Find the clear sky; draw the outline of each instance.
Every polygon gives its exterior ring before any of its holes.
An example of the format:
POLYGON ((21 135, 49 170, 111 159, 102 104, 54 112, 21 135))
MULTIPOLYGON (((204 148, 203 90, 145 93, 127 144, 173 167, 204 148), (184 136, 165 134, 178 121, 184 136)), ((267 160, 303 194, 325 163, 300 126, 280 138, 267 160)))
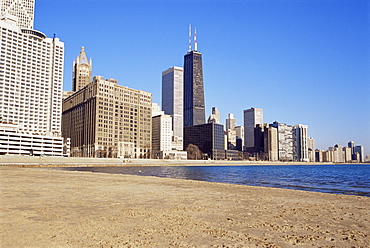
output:
POLYGON ((264 123, 276 121, 292 125, 305 124, 309 126, 309 136, 315 138, 317 148, 325 149, 336 144, 346 146, 350 140, 365 147, 366 154, 370 154, 370 97, 369 26, 370 0, 234 0, 229 1, 211 0, 190 1, 174 0, 135 1, 123 0, 66 0, 60 1, 36 0, 34 28, 43 32, 51 38, 55 33, 65 44, 64 90, 71 90, 72 64, 83 45, 87 54, 93 61, 93 74, 116 79, 120 85, 153 93, 153 102, 161 103, 161 72, 172 66, 183 66, 183 58, 188 48, 188 26, 190 22, 197 30, 198 49, 203 55, 203 66, 207 119, 213 107, 217 107, 221 114, 221 121, 224 125, 228 113, 234 113, 238 125, 243 125, 243 110, 253 107, 264 109, 264 123))

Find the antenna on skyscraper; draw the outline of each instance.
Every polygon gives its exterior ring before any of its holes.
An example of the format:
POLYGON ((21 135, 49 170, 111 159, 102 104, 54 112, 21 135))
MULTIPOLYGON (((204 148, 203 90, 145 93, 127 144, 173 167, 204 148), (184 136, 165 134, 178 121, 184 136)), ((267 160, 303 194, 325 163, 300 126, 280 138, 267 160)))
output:
POLYGON ((194 40, 194 50, 197 51, 198 50, 197 47, 196 32, 196 28, 195 26, 194 40))
POLYGON ((192 49, 191 36, 191 24, 189 24, 189 38, 188 51, 189 53, 192 49))

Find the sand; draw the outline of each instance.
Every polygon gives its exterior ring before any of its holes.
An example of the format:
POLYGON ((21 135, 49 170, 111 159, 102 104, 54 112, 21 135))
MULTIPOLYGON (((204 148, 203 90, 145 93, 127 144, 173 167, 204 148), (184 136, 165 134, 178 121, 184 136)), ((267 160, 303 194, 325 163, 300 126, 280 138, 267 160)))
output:
POLYGON ((370 198, 366 197, 339 195, 290 190, 174 179, 82 172, 59 171, 54 169, 0 167, 1 196, 0 201, 0 247, 7 247, 294 247, 370 247, 370 198))

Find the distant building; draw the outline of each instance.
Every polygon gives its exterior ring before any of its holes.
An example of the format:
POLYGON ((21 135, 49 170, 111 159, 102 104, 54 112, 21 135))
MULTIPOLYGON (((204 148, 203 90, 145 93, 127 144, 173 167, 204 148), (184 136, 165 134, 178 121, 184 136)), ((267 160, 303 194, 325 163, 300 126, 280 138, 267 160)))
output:
POLYGON ((352 160, 352 149, 349 147, 343 147, 344 161, 345 162, 351 162, 352 160))
POLYGON ((213 107, 212 109, 212 113, 209 117, 208 119, 208 123, 213 123, 220 124, 220 113, 216 107, 213 107))
POLYGON ((315 139, 311 137, 308 137, 307 143, 308 147, 308 158, 310 162, 314 162, 316 161, 315 154, 315 139))
MULTIPOLYGON (((187 53, 184 57, 184 122, 184 127, 199 125, 205 123, 205 113, 204 90, 203 76, 202 59, 202 54, 197 49, 197 43, 194 37, 195 48, 193 51, 191 44, 189 44, 189 49, 187 53)), ((190 37, 191 35, 191 29, 190 31, 190 37)), ((190 41, 192 39, 189 37, 190 41)))
POLYGON ((157 104, 159 103, 152 103, 152 117, 160 115, 163 115, 164 113, 165 112, 161 110, 161 106, 159 105, 157 104))
POLYGON ((279 161, 293 161, 293 127, 284 123, 282 123, 274 122, 274 123, 270 125, 278 129, 278 141, 279 157, 279 161))
POLYGON ((266 156, 266 160, 271 161, 278 161, 279 159, 278 134, 277 128, 274 127, 266 124, 265 126, 264 124, 264 152, 266 156))
POLYGON ((152 158, 163 158, 162 155, 163 155, 163 151, 171 151, 172 149, 172 119, 170 115, 168 115, 163 114, 163 115, 152 116, 152 158))
POLYGON ((79 55, 73 63, 72 85, 72 91, 76 92, 84 87, 92 81, 92 62, 91 58, 88 60, 83 46, 79 55))
POLYGON ((293 127, 293 140, 294 148, 293 152, 294 160, 296 161, 307 162, 309 161, 308 154, 308 126, 306 125, 299 124, 294 126, 293 127))
MULTIPOLYGON (((234 115, 233 113, 229 113, 228 116, 228 118, 226 120, 226 130, 230 129, 233 130, 235 129, 236 125, 236 118, 235 120, 234 115)), ((244 135, 243 136, 244 138, 244 135)))
POLYGON ((236 131, 231 129, 227 129, 225 132, 226 135, 227 147, 228 150, 236 150, 236 131))
POLYGON ((353 141, 349 141, 348 144, 348 146, 351 150, 351 160, 356 160, 355 152, 354 151, 355 145, 353 141))
POLYGON ((183 81, 183 68, 174 66, 162 72, 162 108, 165 114, 171 115, 172 119, 173 130, 172 143, 172 147, 177 150, 182 150, 183 144, 183 113, 184 109, 183 100, 183 92, 184 88, 183 81))
POLYGON ((244 145, 244 126, 237 126, 235 127, 234 128, 234 129, 236 133, 236 149, 240 151, 243 151, 244 145))
POLYGON ((366 155, 365 162, 370 162, 370 155, 366 155))
POLYGON ((340 145, 336 144, 334 147, 333 152, 333 157, 332 162, 337 163, 342 163, 344 162, 344 158, 343 147, 340 145))
POLYGON ((359 162, 364 162, 365 160, 365 158, 364 147, 360 145, 356 146, 354 148, 354 153, 356 157, 356 160, 359 162))
POLYGON ((225 159, 224 140, 224 129, 222 124, 208 123, 206 124, 187 127, 184 128, 184 150, 191 144, 198 146, 201 152, 207 156, 212 159, 225 159))
POLYGON ((257 124, 263 125, 263 110, 259 108, 252 108, 250 109, 244 110, 244 139, 245 147, 247 152, 254 152, 254 146, 255 142, 254 131, 257 124))
POLYGON ((264 125, 258 124, 257 124, 254 130, 254 144, 253 148, 250 148, 249 153, 259 154, 258 159, 266 160, 264 159, 266 158, 262 158, 262 153, 264 153, 264 125))
POLYGON ((315 161, 317 162, 321 162, 325 161, 323 159, 323 151, 318 149, 316 149, 315 152, 315 161))
POLYGON ((132 89, 124 86, 119 86, 117 80, 111 79, 106 80, 100 76, 95 76, 92 82, 63 101, 63 117, 62 132, 64 137, 71 138, 71 155, 75 157, 96 157, 113 158, 117 157, 138 158, 150 158, 152 129, 151 123, 152 105, 152 94, 144 91, 132 89))

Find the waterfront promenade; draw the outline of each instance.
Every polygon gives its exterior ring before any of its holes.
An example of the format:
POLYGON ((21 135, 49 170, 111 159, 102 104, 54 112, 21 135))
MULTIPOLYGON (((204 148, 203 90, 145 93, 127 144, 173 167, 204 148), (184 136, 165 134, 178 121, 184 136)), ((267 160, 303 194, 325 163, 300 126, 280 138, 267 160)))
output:
POLYGON ((281 162, 259 161, 248 161, 240 160, 236 161, 216 160, 180 160, 158 159, 132 159, 110 158, 86 158, 64 157, 47 157, 25 156, 0 156, 0 166, 9 166, 32 167, 51 167, 72 166, 76 166, 80 167, 85 166, 167 166, 165 165, 174 166, 192 166, 199 165, 203 166, 208 165, 296 165, 303 164, 301 165, 320 164, 333 164, 331 163, 318 163, 296 162, 281 162))
POLYGON ((370 247, 370 197, 365 197, 328 194, 282 189, 175 179, 99 173, 53 170, 42 168, 27 168, 0 166, 0 247, 293 247, 370 247))

